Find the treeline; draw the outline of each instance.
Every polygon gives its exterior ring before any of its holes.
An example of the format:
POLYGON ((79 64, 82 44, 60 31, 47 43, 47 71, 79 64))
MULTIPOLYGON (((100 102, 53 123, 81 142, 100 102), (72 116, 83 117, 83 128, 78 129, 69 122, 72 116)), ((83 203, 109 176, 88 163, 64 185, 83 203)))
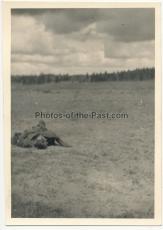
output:
POLYGON ((81 75, 70 75, 68 74, 64 75, 58 74, 60 75, 50 74, 46 74, 42 73, 39 75, 21 75, 23 76, 16 75, 12 75, 11 78, 11 82, 13 82, 25 84, 41 84, 54 82, 57 83, 61 81, 68 81, 75 82, 73 81, 86 82, 84 81, 89 82, 110 81, 139 81, 150 80, 155 78, 155 68, 145 68, 141 69, 138 69, 130 71, 131 70, 118 72, 110 73, 105 72, 103 73, 96 73, 81 75))

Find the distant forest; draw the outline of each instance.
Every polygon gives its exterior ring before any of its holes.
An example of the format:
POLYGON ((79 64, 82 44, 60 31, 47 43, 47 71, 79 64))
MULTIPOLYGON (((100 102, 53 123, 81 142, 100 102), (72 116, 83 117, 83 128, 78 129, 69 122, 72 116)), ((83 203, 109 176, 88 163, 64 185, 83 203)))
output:
POLYGON ((77 75, 71 75, 67 74, 63 75, 59 74, 60 75, 52 74, 46 74, 42 73, 38 75, 12 75, 11 78, 11 82, 13 83, 32 84, 41 84, 54 82, 57 83, 61 81, 70 81, 73 83, 74 81, 85 82, 91 82, 110 81, 143 81, 148 80, 155 79, 155 68, 145 68, 141 69, 137 69, 130 71, 131 70, 118 72, 110 73, 105 72, 103 73, 97 73, 77 75))

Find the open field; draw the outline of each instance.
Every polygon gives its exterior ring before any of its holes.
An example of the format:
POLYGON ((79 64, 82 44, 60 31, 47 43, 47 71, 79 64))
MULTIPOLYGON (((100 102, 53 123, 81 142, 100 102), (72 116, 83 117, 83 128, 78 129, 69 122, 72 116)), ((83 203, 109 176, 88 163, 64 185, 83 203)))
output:
POLYGON ((69 119, 65 118, 59 119, 45 119, 48 128, 59 134, 65 141, 73 146, 72 148, 65 148, 57 146, 52 146, 45 150, 29 149, 20 148, 16 146, 12 146, 11 150, 12 190, 12 217, 33 218, 37 217, 62 218, 154 218, 154 81, 128 82, 103 82, 93 83, 61 82, 56 84, 34 85, 30 85, 12 84, 12 103, 11 107, 12 113, 12 135, 16 132, 20 132, 37 124, 40 118, 36 119, 34 117, 35 112, 52 113, 70 113, 73 111, 77 112, 90 113, 94 111, 98 113, 128 113, 128 119, 100 119, 96 118, 92 119, 69 119))

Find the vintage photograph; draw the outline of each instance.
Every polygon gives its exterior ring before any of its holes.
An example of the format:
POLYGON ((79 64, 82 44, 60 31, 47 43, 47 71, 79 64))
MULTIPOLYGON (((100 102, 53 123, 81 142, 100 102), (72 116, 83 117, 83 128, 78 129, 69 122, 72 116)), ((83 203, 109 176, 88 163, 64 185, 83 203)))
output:
POLYGON ((10 68, 11 104, 11 218, 66 218, 139 219, 154 219, 156 215, 155 210, 155 101, 155 81, 157 77, 155 63, 155 44, 156 16, 155 7, 144 7, 107 7, 87 7, 83 8, 79 7, 47 7, 43 8, 27 7, 11 8, 11 64, 10 68))

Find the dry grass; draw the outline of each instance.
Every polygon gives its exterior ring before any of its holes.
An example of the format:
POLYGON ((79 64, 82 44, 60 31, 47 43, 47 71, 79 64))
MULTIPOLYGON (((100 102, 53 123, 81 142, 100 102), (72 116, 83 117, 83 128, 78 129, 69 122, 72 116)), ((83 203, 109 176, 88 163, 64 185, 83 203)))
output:
POLYGON ((38 120, 34 119, 34 114, 36 111, 60 113, 67 113, 72 111, 85 113, 95 111, 99 113, 103 112, 116 113, 128 113, 129 117, 128 119, 46 119, 47 127, 62 136, 64 140, 72 145, 72 148, 64 148, 57 146, 52 146, 45 150, 27 149, 12 146, 12 217, 22 217, 26 218, 45 217, 53 218, 57 217, 82 218, 154 218, 154 84, 151 80, 145 82, 126 82, 92 83, 64 83, 40 85, 24 86, 16 84, 12 85, 12 133, 21 131, 36 124, 38 120))

